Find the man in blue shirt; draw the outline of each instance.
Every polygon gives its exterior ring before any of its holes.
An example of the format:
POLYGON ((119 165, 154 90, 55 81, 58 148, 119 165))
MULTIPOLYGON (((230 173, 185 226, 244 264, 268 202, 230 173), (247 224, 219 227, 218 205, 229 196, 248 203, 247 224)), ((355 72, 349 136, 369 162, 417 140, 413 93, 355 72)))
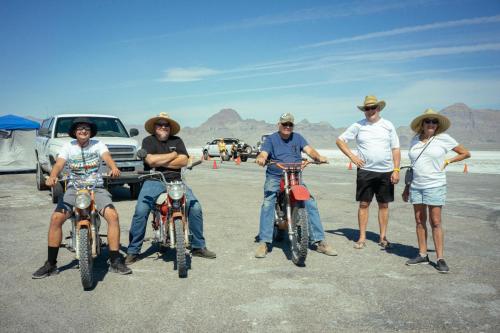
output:
MULTIPOLYGON (((293 114, 285 113, 280 116, 278 127, 278 131, 269 136, 263 144, 261 152, 255 162, 264 167, 268 159, 279 162, 286 163, 296 163, 302 161, 301 151, 303 151, 311 158, 316 161, 325 162, 327 161, 326 157, 322 156, 312 147, 307 142, 300 134, 293 132, 294 122, 293 114)), ((261 208, 259 238, 260 242, 255 254, 256 258, 263 258, 267 255, 268 248, 267 244, 272 242, 274 218, 275 205, 280 184, 280 179, 282 172, 277 166, 269 165, 266 171, 266 180, 264 186, 264 200, 261 208)), ((324 232, 321 222, 316 202, 312 196, 305 204, 309 221, 309 233, 310 241, 314 246, 317 252, 332 256, 337 255, 337 252, 328 244, 324 240, 324 232)))

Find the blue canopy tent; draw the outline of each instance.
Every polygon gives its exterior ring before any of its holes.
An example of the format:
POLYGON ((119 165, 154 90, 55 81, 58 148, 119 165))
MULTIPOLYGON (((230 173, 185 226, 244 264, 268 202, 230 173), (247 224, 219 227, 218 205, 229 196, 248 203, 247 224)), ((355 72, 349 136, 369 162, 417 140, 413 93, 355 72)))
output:
POLYGON ((41 125, 37 122, 24 118, 14 115, 10 115, 0 116, 0 130, 37 130, 41 125))
POLYGON ((14 115, 6 115, 0 117, 0 172, 24 171, 35 170, 36 166, 36 160, 34 150, 35 130, 40 127, 40 123, 14 115))

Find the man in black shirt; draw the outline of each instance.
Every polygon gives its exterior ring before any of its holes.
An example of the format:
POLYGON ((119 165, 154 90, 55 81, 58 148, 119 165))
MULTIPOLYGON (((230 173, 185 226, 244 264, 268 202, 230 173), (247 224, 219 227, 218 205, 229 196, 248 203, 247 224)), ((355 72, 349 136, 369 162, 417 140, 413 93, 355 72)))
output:
MULTIPOLYGON (((187 166, 189 155, 181 138, 175 136, 180 130, 180 125, 165 113, 150 119, 145 123, 145 130, 151 134, 142 141, 142 148, 148 152, 144 162, 145 171, 155 167, 155 170, 164 172, 167 181, 181 180, 181 168, 187 166)), ((129 234, 129 245, 127 251, 126 264, 131 264, 138 260, 140 251, 145 235, 148 216, 159 195, 165 192, 165 187, 162 183, 155 180, 146 180, 143 185, 138 198, 129 234)), ((203 217, 200 203, 189 187, 186 187, 186 204, 190 230, 193 236, 191 244, 192 248, 191 255, 212 259, 217 255, 206 248, 203 232, 203 217)))

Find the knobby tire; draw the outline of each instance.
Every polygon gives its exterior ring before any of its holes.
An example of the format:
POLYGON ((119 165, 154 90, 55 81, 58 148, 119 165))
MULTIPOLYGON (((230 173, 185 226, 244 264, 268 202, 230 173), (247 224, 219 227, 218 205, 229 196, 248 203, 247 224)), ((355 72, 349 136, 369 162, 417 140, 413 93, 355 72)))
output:
POLYGON ((91 240, 89 236, 89 230, 85 228, 81 228, 79 231, 79 261, 81 280, 84 289, 90 289, 93 285, 93 260, 91 250, 91 240))
POLYGON ((308 249, 308 218, 306 210, 303 204, 298 204, 292 207, 292 221, 291 221, 293 233, 292 241, 291 243, 292 261, 295 265, 304 267, 308 249))
POLYGON ((184 230, 182 220, 181 218, 176 218, 174 221, 175 234, 176 240, 176 251, 177 265, 178 275, 181 279, 187 277, 187 270, 186 249, 184 237, 184 230))

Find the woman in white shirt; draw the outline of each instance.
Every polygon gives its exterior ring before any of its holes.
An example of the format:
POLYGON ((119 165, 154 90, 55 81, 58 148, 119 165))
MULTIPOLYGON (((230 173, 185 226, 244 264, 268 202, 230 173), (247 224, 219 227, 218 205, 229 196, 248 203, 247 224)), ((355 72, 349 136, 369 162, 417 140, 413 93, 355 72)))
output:
POLYGON ((427 253, 427 230, 426 221, 428 212, 437 259, 435 267, 441 273, 447 273, 449 269, 444 259, 443 250, 444 238, 441 223, 441 213, 442 207, 445 203, 446 191, 446 178, 445 169, 448 164, 460 161, 470 157, 469 151, 459 144, 450 135, 443 133, 451 126, 448 118, 428 108, 423 114, 415 118, 411 124, 411 128, 416 134, 410 143, 409 155, 413 169, 413 179, 410 185, 406 185, 402 196, 405 202, 409 200, 413 204, 416 224, 416 230, 419 249, 418 256, 407 261, 406 265, 429 264, 429 259, 427 253), (458 154, 450 159, 446 159, 446 155, 451 149, 458 154))

